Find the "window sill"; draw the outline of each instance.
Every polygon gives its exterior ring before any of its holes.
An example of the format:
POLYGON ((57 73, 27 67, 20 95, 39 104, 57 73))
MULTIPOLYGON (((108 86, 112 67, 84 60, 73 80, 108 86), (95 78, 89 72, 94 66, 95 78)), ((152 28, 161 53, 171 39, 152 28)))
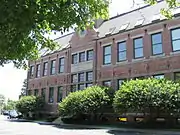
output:
POLYGON ((163 57, 165 56, 165 53, 161 53, 163 54, 154 55, 150 56, 150 58, 154 58, 163 57))
POLYGON ((111 64, 107 64, 105 65, 101 65, 101 67, 108 67, 113 65, 111 64))
POLYGON ((136 62, 139 61, 147 59, 144 57, 140 57, 142 58, 132 59, 132 62, 136 62))
POLYGON ((178 51, 170 52, 170 55, 174 56, 175 55, 180 55, 180 50, 178 51))
POLYGON ((125 61, 119 61, 115 63, 117 64, 124 64, 128 63, 128 60, 123 60, 125 61))

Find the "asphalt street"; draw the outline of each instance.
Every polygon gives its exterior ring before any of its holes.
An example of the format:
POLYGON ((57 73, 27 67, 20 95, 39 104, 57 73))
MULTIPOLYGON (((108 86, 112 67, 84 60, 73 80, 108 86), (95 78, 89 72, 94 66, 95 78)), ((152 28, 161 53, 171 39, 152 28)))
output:
MULTIPOLYGON (((64 126, 58 126, 41 124, 37 123, 20 121, 18 120, 8 120, 7 117, 0 115, 0 135, 158 135, 160 134, 150 133, 146 133, 130 131, 119 131, 106 129, 84 128, 80 127, 64 126)), ((168 134, 171 135, 173 134, 168 134)), ((166 135, 168 135, 167 133, 166 135)))

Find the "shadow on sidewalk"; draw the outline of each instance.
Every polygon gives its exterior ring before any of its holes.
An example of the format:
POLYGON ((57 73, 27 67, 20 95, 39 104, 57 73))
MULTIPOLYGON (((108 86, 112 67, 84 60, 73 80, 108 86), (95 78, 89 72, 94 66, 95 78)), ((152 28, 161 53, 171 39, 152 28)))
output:
POLYGON ((81 130, 94 129, 100 129, 98 128, 90 127, 78 125, 51 125, 54 127, 61 129, 77 129, 81 130))
POLYGON ((114 130, 110 130, 106 132, 112 135, 157 135, 159 134, 149 133, 142 132, 130 131, 125 131, 121 130, 123 131, 114 130))

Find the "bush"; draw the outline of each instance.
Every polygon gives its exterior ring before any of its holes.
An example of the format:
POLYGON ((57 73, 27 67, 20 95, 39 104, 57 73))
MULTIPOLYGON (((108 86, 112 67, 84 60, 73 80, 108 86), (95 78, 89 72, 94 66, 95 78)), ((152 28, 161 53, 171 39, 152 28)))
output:
POLYGON ((102 114, 106 109, 111 107, 112 109, 112 90, 108 88, 104 87, 96 86, 91 86, 93 87, 89 87, 82 91, 79 91, 71 93, 59 104, 59 112, 60 116, 65 117, 70 116, 75 118, 77 117, 81 117, 82 119, 82 116, 87 115, 92 118, 93 116, 93 119, 96 115, 98 113, 102 114))
POLYGON ((113 105, 114 108, 117 113, 123 113, 132 112, 145 113, 143 114, 149 113, 150 115, 154 115, 154 117, 161 116, 159 115, 165 114, 169 116, 173 113, 175 114, 180 112, 180 88, 178 83, 174 83, 174 82, 162 79, 162 80, 150 78, 149 79, 139 80, 132 80, 123 84, 121 88, 116 92, 114 100, 113 105))
POLYGON ((44 105, 45 104, 43 99, 41 97, 29 96, 24 96, 18 101, 17 102, 16 107, 18 111, 25 115, 26 115, 30 112, 35 114, 36 113, 39 111, 41 111, 43 109, 44 105))

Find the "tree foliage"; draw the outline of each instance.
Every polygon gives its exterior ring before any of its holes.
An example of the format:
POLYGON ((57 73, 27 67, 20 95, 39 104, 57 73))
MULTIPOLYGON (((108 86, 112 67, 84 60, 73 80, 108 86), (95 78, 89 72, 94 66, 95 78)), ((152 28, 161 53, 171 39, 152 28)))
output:
POLYGON ((0 95, 0 109, 4 106, 5 102, 5 96, 1 94, 0 95))
POLYGON ((0 19, 0 65, 2 65, 9 62, 13 62, 16 66, 20 66, 25 65, 25 60, 33 60, 38 58, 39 54, 39 49, 47 48, 51 49, 55 49, 55 45, 50 39, 45 37, 44 34, 50 33, 53 30, 63 32, 67 31, 70 27, 74 27, 83 28, 88 25, 92 25, 93 20, 100 17, 104 18, 108 18, 108 8, 109 0, 75 0, 77 1, 69 0, 30 0, 32 1, 26 0, 2 0, 0 4, 0 10, 1 14, 0 19))
POLYGON ((133 112, 155 114, 156 116, 159 115, 165 114, 169 115, 172 113, 179 113, 180 109, 180 85, 171 81, 166 80, 152 79, 146 79, 142 80, 132 80, 123 84, 119 91, 116 92, 113 105, 116 112, 118 113, 122 113, 133 112))
POLYGON ((59 105, 59 114, 62 116, 79 116, 83 114, 95 115, 97 113, 102 113, 106 110, 104 109, 110 105, 111 105, 112 98, 111 96, 112 92, 109 91, 112 91, 108 88, 97 86, 91 86, 93 87, 89 87, 82 91, 80 91, 74 92, 68 95, 59 105))
POLYGON ((25 96, 27 93, 26 94, 27 90, 27 79, 24 79, 23 85, 21 89, 21 95, 19 96, 25 96))
POLYGON ((34 113, 39 111, 43 109, 44 105, 45 104, 43 99, 41 97, 29 96, 24 96, 18 101, 17 102, 16 107, 18 111, 24 114, 28 114, 30 112, 34 113))
POLYGON ((8 99, 7 103, 4 105, 3 110, 15 110, 16 108, 16 101, 15 101, 8 99))

